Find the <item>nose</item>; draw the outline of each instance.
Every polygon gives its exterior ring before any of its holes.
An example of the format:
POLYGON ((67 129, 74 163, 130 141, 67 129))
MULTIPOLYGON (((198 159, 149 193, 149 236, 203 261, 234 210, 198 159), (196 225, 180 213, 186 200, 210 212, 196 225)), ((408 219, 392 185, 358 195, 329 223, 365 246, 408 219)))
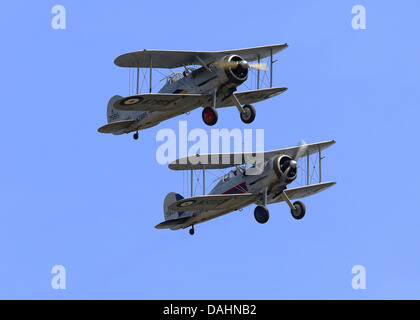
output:
POLYGON ((243 70, 244 70, 248 69, 248 65, 247 61, 243 60, 242 59, 239 63, 238 67, 243 70))

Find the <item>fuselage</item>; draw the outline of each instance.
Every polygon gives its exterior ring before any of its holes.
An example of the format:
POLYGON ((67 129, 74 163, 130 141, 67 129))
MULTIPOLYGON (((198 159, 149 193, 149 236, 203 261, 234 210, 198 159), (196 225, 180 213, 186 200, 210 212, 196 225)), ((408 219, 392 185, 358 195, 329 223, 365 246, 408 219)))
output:
MULTIPOLYGON (((170 76, 163 87, 159 91, 159 93, 182 94, 212 94, 216 92, 218 96, 227 96, 236 90, 236 88, 246 80, 248 75, 248 71, 241 70, 242 74, 238 73, 237 69, 231 69, 219 68, 215 62, 208 66, 189 71, 186 70, 182 73, 176 73, 170 76)), ((131 119, 137 119, 136 123, 130 128, 130 131, 139 130, 151 127, 163 121, 190 111, 197 107, 185 109, 181 107, 168 111, 144 111, 132 112, 131 119)), ((235 60, 243 59, 238 56, 228 56, 223 58, 226 60, 235 60)))
MULTIPOLYGON (((264 169, 258 174, 252 175, 248 175, 244 167, 238 167, 222 177, 216 186, 211 190, 209 194, 238 194, 243 193, 262 194, 263 192, 267 192, 267 204, 282 191, 286 188, 287 185, 295 179, 296 174, 293 179, 286 181, 281 179, 275 172, 275 158, 268 160, 264 165, 264 169)), ((197 224, 217 217, 233 211, 229 209, 224 209, 222 210, 215 210, 191 212, 192 219, 187 223, 192 224, 197 224)), ((245 200, 239 205, 236 210, 241 209, 253 203, 255 201, 245 200)))

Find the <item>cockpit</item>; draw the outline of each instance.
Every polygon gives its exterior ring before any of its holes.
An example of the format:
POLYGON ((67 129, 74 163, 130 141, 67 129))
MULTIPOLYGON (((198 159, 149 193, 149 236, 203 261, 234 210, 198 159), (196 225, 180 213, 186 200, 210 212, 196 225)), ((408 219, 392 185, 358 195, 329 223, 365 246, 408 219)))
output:
POLYGON ((234 169, 228 172, 227 174, 223 175, 215 186, 210 193, 211 194, 216 194, 221 192, 219 191, 223 189, 222 185, 223 186, 226 183, 232 179, 236 177, 242 176, 246 174, 246 166, 244 165, 239 165, 234 169))
POLYGON ((246 170, 245 166, 237 166, 236 169, 232 170, 228 173, 223 176, 221 180, 223 182, 225 182, 231 179, 236 176, 244 175, 246 170))
POLYGON ((178 72, 174 73, 167 77, 167 84, 171 84, 183 78, 187 77, 195 71, 197 70, 196 68, 192 67, 185 67, 185 70, 181 73, 182 72, 178 72))
POLYGON ((185 77, 184 76, 182 73, 178 72, 177 73, 171 74, 171 75, 167 77, 167 83, 171 84, 185 77))

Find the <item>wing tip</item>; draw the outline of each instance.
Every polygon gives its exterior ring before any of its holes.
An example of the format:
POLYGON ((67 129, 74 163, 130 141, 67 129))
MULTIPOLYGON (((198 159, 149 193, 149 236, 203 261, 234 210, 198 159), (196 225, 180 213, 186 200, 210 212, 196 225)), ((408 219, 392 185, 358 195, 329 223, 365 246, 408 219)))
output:
POLYGON ((110 133, 105 131, 107 130, 105 130, 105 129, 107 125, 104 125, 100 127, 97 129, 97 132, 102 133, 110 133))
POLYGON ((121 55, 115 58, 114 60, 114 64, 119 67, 125 67, 121 62, 121 57, 125 55, 124 53, 123 55, 121 55))

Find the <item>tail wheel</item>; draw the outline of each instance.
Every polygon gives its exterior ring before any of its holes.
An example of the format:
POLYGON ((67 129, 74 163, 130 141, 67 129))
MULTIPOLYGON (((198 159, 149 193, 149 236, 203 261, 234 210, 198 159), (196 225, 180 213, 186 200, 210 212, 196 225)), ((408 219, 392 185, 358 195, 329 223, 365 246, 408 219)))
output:
POLYGON ((190 236, 191 235, 194 235, 195 231, 193 225, 192 227, 189 231, 190 236))
POLYGON ((134 140, 138 140, 139 136, 138 132, 137 132, 133 134, 133 138, 134 140))
POLYGON ((306 211, 306 208, 303 202, 299 201, 297 201, 293 203, 293 205, 295 208, 296 209, 291 209, 291 213, 293 217, 294 218, 298 220, 302 219, 305 215, 306 211))
POLYGON ((247 105, 243 106, 243 111, 240 115, 241 119, 243 122, 248 124, 253 122, 256 116, 256 112, 255 108, 251 105, 247 105))
POLYGON ((266 223, 269 219, 269 213, 268 209, 264 206, 260 206, 260 205, 256 207, 254 211, 254 216, 257 222, 262 224, 266 223))
POLYGON ((218 117, 218 115, 217 110, 211 107, 205 107, 202 112, 202 118, 205 124, 212 126, 217 123, 218 117))

